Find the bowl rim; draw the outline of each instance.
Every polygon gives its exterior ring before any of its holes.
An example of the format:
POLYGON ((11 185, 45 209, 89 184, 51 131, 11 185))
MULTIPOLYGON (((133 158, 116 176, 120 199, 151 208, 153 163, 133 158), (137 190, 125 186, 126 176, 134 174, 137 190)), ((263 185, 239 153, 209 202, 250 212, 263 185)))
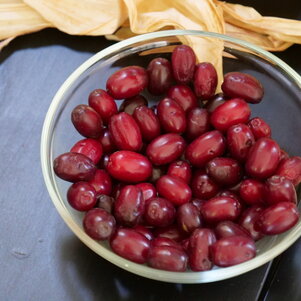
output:
POLYGON ((87 246, 99 255, 117 266, 135 274, 151 279, 165 282, 180 283, 204 283, 218 281, 230 278, 247 272, 257 268, 270 261, 284 251, 296 241, 301 234, 301 221, 288 233, 286 238, 275 247, 251 260, 232 267, 200 272, 170 272, 151 268, 147 266, 134 263, 119 256, 102 246, 87 235, 83 230, 74 220, 61 200, 54 180, 51 151, 52 139, 52 132, 54 125, 54 121, 53 117, 59 106, 62 98, 67 90, 78 78, 85 71, 98 61, 111 53, 135 43, 143 42, 151 39, 185 35, 208 37, 209 38, 218 38, 228 42, 240 45, 260 55, 271 62, 277 65, 291 77, 301 89, 301 76, 288 65, 280 59, 271 53, 251 43, 225 35, 211 32, 191 30, 167 30, 139 35, 114 44, 98 52, 88 59, 72 72, 64 82, 56 93, 51 102, 44 121, 41 137, 40 152, 42 172, 48 192, 53 203, 62 218, 74 234, 87 246))

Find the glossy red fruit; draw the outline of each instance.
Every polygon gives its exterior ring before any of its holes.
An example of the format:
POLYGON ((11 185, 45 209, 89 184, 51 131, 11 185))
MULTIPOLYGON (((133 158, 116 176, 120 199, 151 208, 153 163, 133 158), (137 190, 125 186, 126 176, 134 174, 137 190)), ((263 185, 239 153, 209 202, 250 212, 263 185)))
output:
POLYGON ((194 79, 193 81, 195 94, 203 100, 207 100, 213 97, 214 96, 217 85, 217 73, 215 67, 210 63, 204 62, 197 65, 196 66, 194 74, 194 79))
POLYGON ((224 153, 226 146, 225 140, 222 134, 218 131, 211 131, 204 134, 197 138, 187 146, 185 156, 190 162, 194 166, 198 167, 202 167, 213 158, 220 156, 224 153))
POLYGON ((129 66, 118 70, 109 77, 106 84, 106 88, 109 94, 115 99, 123 99, 132 97, 139 94, 146 87, 148 83, 148 76, 146 71, 144 68, 137 66, 129 66))
POLYGON ((107 154, 105 154, 98 163, 98 165, 97 166, 101 169, 106 169, 107 167, 107 165, 109 161, 109 155, 107 154))
POLYGON ((184 181, 184 182, 189 183, 191 179, 191 168, 188 162, 180 160, 178 161, 176 161, 170 164, 167 173, 167 175, 173 176, 178 178, 184 181))
POLYGON ((174 204, 176 205, 180 205, 189 202, 191 198, 192 193, 190 187, 185 182, 178 178, 167 175, 163 175, 157 182, 156 185, 159 196, 160 195, 170 201, 174 204))
POLYGON ((201 211, 202 206, 206 200, 198 199, 199 198, 195 198, 191 200, 191 202, 194 206, 198 208, 199 211, 201 211))
POLYGON ((280 149, 277 143, 273 140, 269 138, 260 138, 251 148, 248 155, 245 167, 247 173, 252 177, 262 179, 267 178, 273 175, 276 171, 278 164, 280 160, 280 153, 281 155, 280 149))
POLYGON ((183 249, 182 245, 178 243, 171 239, 163 237, 156 237, 152 242, 152 247, 156 247, 167 246, 175 248, 180 250, 184 250, 183 249))
POLYGON ((166 132, 177 133, 182 133, 185 131, 186 127, 186 120, 185 113, 181 106, 174 100, 170 98, 164 98, 164 99, 160 101, 157 108, 157 112, 160 123, 163 128, 166 132))
POLYGON ((217 194, 219 190, 219 186, 203 171, 201 170, 195 173, 192 179, 191 187, 194 198, 195 197, 202 199, 209 199, 213 197, 217 194))
POLYGON ((290 229, 298 222, 299 218, 299 214, 297 206, 291 202, 279 202, 267 208, 262 212, 257 220, 255 225, 255 229, 256 229, 267 235, 274 235, 282 233, 290 229))
POLYGON ((139 127, 136 122, 131 115, 126 113, 122 112, 111 117, 109 124, 109 129, 115 145, 120 149, 123 150, 139 151, 142 146, 142 138, 141 133, 139 127))
POLYGON ((247 159, 248 153, 251 147, 255 142, 255 139, 252 132, 248 126, 244 124, 238 124, 231 127, 227 130, 227 140, 228 148, 230 152, 232 157, 242 162, 243 162, 247 159))
POLYGON ((254 77, 248 74, 239 72, 229 72, 224 77, 224 81, 222 85, 222 89, 225 94, 229 97, 237 97, 245 99, 248 103, 259 103, 262 99, 264 94, 264 90, 260 82, 254 77))
POLYGON ((90 138, 98 138, 100 135, 102 130, 103 124, 103 122, 100 116, 94 109, 87 105, 82 104, 75 107, 72 111, 71 116, 71 120, 74 126, 79 133, 83 136, 90 138))
POLYGON ((229 128, 234 125, 247 122, 251 114, 251 111, 249 106, 244 100, 239 98, 235 98, 227 101, 223 104, 216 108, 212 113, 210 117, 210 121, 214 128, 220 131, 225 132, 229 128))
POLYGON ((265 200, 269 205, 275 204, 281 202, 292 202, 296 204, 297 202, 297 196, 295 188, 292 182, 284 177, 282 176, 275 175, 268 179, 267 180, 265 186, 265 200))
POLYGON ((154 183, 152 184, 156 183, 159 178, 163 176, 166 172, 166 167, 164 166, 153 166, 152 173, 151 177, 149 178, 149 182, 154 183))
POLYGON ((219 94, 215 94, 212 98, 208 100, 204 107, 206 108, 209 113, 211 113, 219 106, 223 104, 226 100, 226 99, 223 93, 217 93, 219 94))
POLYGON ((103 152, 103 149, 101 143, 94 139, 88 138, 79 141, 71 148, 70 152, 79 153, 84 155, 91 159, 94 164, 97 164, 102 156, 103 152))
POLYGON ((167 59, 163 58, 154 58, 149 64, 147 68, 148 77, 149 77, 148 89, 151 94, 156 95, 160 95, 166 92, 169 88, 171 86, 173 77, 172 76, 172 71, 170 62, 167 59))
POLYGON ((213 159, 206 164, 206 171, 207 173, 217 184, 225 186, 232 186, 238 183, 240 180, 242 176, 242 172, 240 164, 235 160, 231 158, 222 157, 218 157, 213 159))
POLYGON ((141 106, 136 108, 133 114, 133 116, 140 129, 142 136, 143 140, 148 141, 150 141, 159 136, 161 131, 160 127, 160 123, 158 118, 155 114, 152 109, 145 106, 141 106))
POLYGON ((110 195, 112 191, 112 183, 111 179, 109 175, 106 171, 101 169, 97 169, 94 175, 94 176, 89 182, 94 188, 96 191, 97 195, 103 194, 108 195, 110 195))
POLYGON ((175 218, 176 212, 173 204, 169 201, 163 198, 159 198, 157 197, 152 199, 151 199, 146 202, 145 209, 144 218, 148 225, 153 226, 160 227, 164 227, 168 226, 172 224, 175 218))
POLYGON ((162 237, 171 239, 175 241, 176 242, 181 242, 185 237, 183 232, 180 232, 179 227, 178 229, 177 225, 173 224, 173 225, 162 228, 157 228, 154 233, 156 237, 162 237))
POLYGON ((146 201, 153 198, 157 196, 157 192, 154 186, 150 183, 140 183, 135 186, 142 190, 143 197, 144 201, 146 201))
POLYGON ((203 271, 210 270, 213 265, 210 258, 210 246, 216 242, 216 238, 214 232, 210 229, 203 228, 201 229, 196 229, 191 236, 189 240, 188 255, 189 253, 189 264, 192 271, 203 271))
POLYGON ((184 250, 180 250, 180 249, 168 246, 159 246, 155 247, 152 247, 149 253, 148 261, 148 265, 152 267, 153 268, 170 271, 181 272, 182 272, 186 271, 188 258, 184 250))
POLYGON ((109 130, 104 128, 98 140, 102 145, 103 152, 106 154, 107 154, 111 153, 117 149, 115 144, 114 144, 112 136, 109 130))
POLYGON ((114 153, 110 156, 107 168, 108 171, 111 176, 118 180, 125 182, 133 183, 142 182, 146 180, 151 176, 152 172, 152 166, 148 159, 144 156, 138 153, 133 152, 129 151, 119 151, 114 153))
POLYGON ((182 85, 176 85, 171 87, 168 91, 167 96, 172 99, 176 101, 181 107, 184 111, 186 113, 190 111, 192 109, 197 107, 198 105, 197 99, 193 92, 189 87, 190 86, 182 85))
POLYGON ((192 232, 196 229, 202 226, 202 222, 200 214, 200 212, 196 206, 195 206, 191 203, 185 203, 178 208, 177 213, 177 223, 180 229, 185 232, 187 233, 191 233, 192 232))
POLYGON ((185 84, 189 83, 192 80, 194 72, 196 61, 196 57, 192 48, 186 45, 179 45, 173 50, 171 59, 172 63, 173 76, 178 83, 185 84))
POLYGON ((125 99, 121 104, 119 108, 119 112, 124 112, 130 114, 128 115, 133 115, 134 112, 136 108, 142 106, 146 106, 147 108, 148 102, 144 96, 140 95, 137 95, 130 98, 125 99))
POLYGON ((172 133, 168 133, 170 134, 165 134, 158 137, 153 140, 148 146, 146 152, 147 156, 153 164, 158 165, 162 165, 170 163, 176 160, 183 154, 186 144, 184 139, 180 135, 172 133))
POLYGON ((258 117, 254 117, 256 118, 252 118, 248 123, 248 125, 252 132, 256 140, 263 137, 267 137, 267 138, 271 137, 271 129, 269 125, 262 119, 258 117))
POLYGON ((245 203, 249 205, 260 205, 264 203, 264 193, 265 187, 263 183, 257 180, 253 179, 247 179, 243 181, 242 181, 240 186, 239 193, 240 196, 245 203))
POLYGON ((189 111, 187 115, 187 123, 186 130, 185 134, 189 140, 192 140, 209 131, 210 127, 210 117, 209 113, 206 109, 197 107, 189 111))
POLYGON ((62 179, 66 181, 72 182, 85 181, 89 181, 95 175, 96 168, 91 159, 81 154, 68 152, 60 155, 54 160, 53 164, 53 168, 56 175, 62 179))
POLYGON ((249 260, 256 256, 256 247, 254 242, 252 239, 245 236, 230 236, 232 237, 223 238, 219 240, 211 246, 211 252, 213 263, 218 266, 222 267, 226 267, 235 265, 249 260))
POLYGON ((146 262, 148 257, 151 243, 145 236, 132 229, 123 228, 119 228, 112 237, 110 241, 110 245, 113 251, 120 256, 127 259, 137 263, 141 263, 141 264, 146 262))
POLYGON ((104 123, 107 124, 111 116, 112 116, 118 112, 117 106, 114 99, 105 91, 101 89, 96 89, 90 93, 88 100, 89 106, 91 106, 101 117, 104 123))
POLYGON ((222 221, 224 222, 220 222, 215 228, 215 232, 218 239, 223 238, 234 236, 243 236, 250 237, 250 235, 248 231, 246 229, 239 225, 231 221, 222 221))
POLYGON ((133 227, 133 231, 134 230, 139 233, 145 236, 148 240, 152 241, 154 238, 152 231, 148 228, 144 226, 140 225, 137 225, 133 227))
POLYGON ((126 184, 124 183, 118 182, 117 184, 113 186, 112 192, 111 194, 114 199, 118 199, 116 198, 118 197, 120 193, 122 188, 126 186, 126 184))
POLYGON ((241 206, 241 201, 238 195, 234 191, 226 190, 222 190, 216 195, 219 196, 223 196, 232 198, 238 201, 240 204, 241 206))
POLYGON ((289 156, 287 152, 285 150, 281 149, 280 163, 285 160, 289 158, 289 156))
POLYGON ((96 207, 104 209, 106 211, 111 214, 112 213, 113 205, 115 201, 115 199, 114 198, 104 194, 102 194, 98 196, 97 199, 96 207))
POLYGON ((215 223, 227 220, 231 220, 232 221, 237 219, 240 213, 240 205, 238 201, 237 200, 230 197, 222 196, 218 196, 213 198, 212 198, 207 201, 202 205, 201 212, 203 217, 206 222, 211 223, 215 223))
POLYGON ((114 215, 117 221, 121 224, 127 226, 133 226, 137 224, 140 220, 145 210, 145 203, 143 198, 142 191, 137 187, 133 185, 127 185, 122 188, 114 204, 114 215))
POLYGON ((256 205, 255 205, 243 211, 243 212, 239 220, 239 225, 241 226, 248 231, 253 240, 257 241, 257 240, 261 239, 264 235, 259 231, 258 232, 255 228, 255 224, 261 213, 264 209, 264 207, 256 205))
POLYGON ((83 221, 83 226, 86 233, 92 238, 96 240, 105 240, 111 237, 115 230, 116 222, 114 217, 105 210, 100 208, 95 208, 93 209, 88 211, 85 215, 83 221))
POLYGON ((281 162, 278 167, 276 173, 278 175, 286 177, 289 180, 296 186, 301 182, 301 157, 299 157, 295 156, 287 159, 281 162))
POLYGON ((86 182, 78 182, 73 184, 72 184, 68 190, 67 195, 67 199, 70 205, 75 209, 79 211, 87 211, 91 209, 95 206, 96 202, 96 192, 92 185, 86 182))

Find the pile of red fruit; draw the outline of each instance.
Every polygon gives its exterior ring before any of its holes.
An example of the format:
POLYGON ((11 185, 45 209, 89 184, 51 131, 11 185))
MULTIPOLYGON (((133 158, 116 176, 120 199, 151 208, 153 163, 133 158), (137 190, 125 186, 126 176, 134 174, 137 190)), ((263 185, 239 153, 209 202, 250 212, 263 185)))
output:
POLYGON ((299 219, 295 186, 301 181, 301 158, 288 156, 271 137, 271 129, 265 121, 258 117, 250 119, 251 111, 248 103, 257 104, 263 99, 263 87, 257 79, 247 74, 236 72, 226 73, 222 87, 223 93, 215 95, 217 84, 217 74, 212 64, 208 63, 197 64, 194 52, 190 47, 183 45, 176 47, 171 56, 171 62, 164 58, 154 58, 145 69, 138 66, 131 66, 118 70, 107 79, 106 91, 98 89, 90 93, 87 105, 79 105, 73 109, 71 116, 75 129, 86 138, 77 142, 70 151, 54 159, 54 171, 60 178, 73 183, 67 193, 68 202, 75 210, 86 211, 83 221, 84 231, 95 240, 109 240, 113 252, 136 263, 145 263, 154 268, 175 271, 184 271, 189 268, 194 271, 210 270, 214 265, 224 267, 234 265, 253 258, 256 254, 255 242, 264 236, 282 233, 293 227, 299 219), (156 106, 149 108, 147 100, 140 94, 145 88, 153 95, 162 95, 162 99, 156 106), (125 99, 118 110, 115 100, 125 99))

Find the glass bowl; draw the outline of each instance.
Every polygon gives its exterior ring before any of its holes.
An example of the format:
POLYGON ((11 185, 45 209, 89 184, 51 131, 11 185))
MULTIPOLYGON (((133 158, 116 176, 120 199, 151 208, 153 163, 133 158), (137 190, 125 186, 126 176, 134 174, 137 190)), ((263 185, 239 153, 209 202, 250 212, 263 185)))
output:
MULTIPOLYGON (((69 227, 82 242, 99 255, 114 264, 128 271, 148 278, 166 282, 185 283, 202 283, 216 281, 236 276, 254 269, 268 262, 281 253, 297 240, 301 233, 301 221, 295 227, 282 235, 267 237, 257 242, 257 255, 254 259, 238 265, 226 268, 215 268, 209 271, 199 272, 186 271, 181 273, 157 270, 144 265, 137 264, 127 260, 113 253, 106 242, 98 243, 85 234, 82 227, 82 213, 77 212, 70 207, 66 199, 66 192, 70 184, 56 177, 53 171, 53 159, 60 154, 69 150, 76 141, 82 138, 73 127, 70 118, 70 113, 75 106, 81 103, 87 103, 87 98, 90 92, 97 88, 105 88, 105 83, 108 76, 121 67, 134 64, 144 66, 155 56, 171 56, 163 51, 180 43, 175 37, 199 37, 211 40, 219 39, 225 42, 223 61, 224 72, 237 71, 246 72, 255 76, 263 83, 265 90, 264 100, 260 104, 252 105, 252 116, 261 116, 271 125, 273 138, 291 155, 300 155, 301 145, 301 139, 298 139, 301 128, 301 77, 291 68, 277 57, 252 44, 220 34, 197 31, 172 30, 158 32, 137 36, 115 44, 99 52, 86 61, 71 74, 58 91, 52 101, 45 119, 41 140, 41 163, 45 182, 51 198, 60 215, 69 227), (138 55, 155 48, 163 53, 158 54, 138 55)), ((152 98, 154 102, 159 99, 152 98)))

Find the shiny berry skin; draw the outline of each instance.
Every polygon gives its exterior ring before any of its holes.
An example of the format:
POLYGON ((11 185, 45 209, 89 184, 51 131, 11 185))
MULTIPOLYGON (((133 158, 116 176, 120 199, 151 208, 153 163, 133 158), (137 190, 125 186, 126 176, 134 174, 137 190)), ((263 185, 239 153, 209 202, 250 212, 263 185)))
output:
POLYGON ((79 141, 71 148, 70 152, 78 153, 82 154, 91 159, 94 164, 97 164, 102 156, 103 152, 103 149, 101 143, 94 139, 88 138, 79 141))
POLYGON ((166 172, 166 167, 164 166, 153 166, 152 173, 151 177, 149 178, 149 182, 154 183, 152 184, 156 183, 159 178, 163 176, 166 172))
POLYGON ((139 151, 142 146, 142 138, 141 134, 140 129, 136 122, 131 115, 124 112, 111 116, 109 123, 109 130, 115 145, 120 149, 123 150, 139 151))
POLYGON ((189 256, 189 264, 192 271, 203 271, 210 270, 213 265, 210 259, 210 246, 214 244, 216 241, 215 233, 210 229, 203 228, 201 229, 196 229, 192 234, 189 240, 188 254, 189 256))
POLYGON ((295 188, 292 182, 284 177, 282 176, 275 175, 267 179, 265 186, 265 200, 269 205, 275 204, 281 202, 292 202, 296 204, 297 202, 297 196, 295 188))
POLYGON ((193 176, 191 186, 193 196, 202 199, 209 199, 213 197, 217 194, 219 190, 219 186, 203 171, 201 170, 196 172, 193 176))
POLYGON ((176 161, 170 164, 168 168, 167 175, 173 176, 178 178, 184 181, 184 182, 189 183, 191 179, 191 168, 188 162, 180 160, 178 161, 176 161))
POLYGON ((178 229, 177 225, 173 224, 173 225, 162 228, 156 228, 155 232, 154 233, 156 237, 162 237, 171 239, 175 241, 176 242, 181 242, 185 237, 183 232, 180 232, 179 227, 178 229))
POLYGON ((118 255, 124 258, 137 263, 141 263, 141 264, 146 262, 148 257, 151 243, 145 236, 136 231, 132 229, 123 228, 119 228, 112 237, 110 241, 110 245, 112 250, 118 255))
POLYGON ((246 204, 251 205, 260 205, 264 204, 264 197, 265 187, 263 183, 257 180, 253 179, 247 179, 242 181, 239 190, 239 194, 242 199, 246 204))
POLYGON ((195 206, 191 203, 186 203, 182 205, 177 209, 177 223, 180 229, 185 232, 187 233, 191 233, 192 232, 196 229, 202 226, 202 222, 200 214, 200 212, 196 206, 195 206))
POLYGON ((198 105, 197 99, 193 92, 188 86, 184 85, 177 85, 173 86, 169 89, 167 94, 168 98, 170 98, 176 101, 181 107, 184 111, 186 113, 190 111, 192 109, 197 107, 198 105))
POLYGON ((203 62, 204 63, 197 64, 195 69, 193 82, 195 94, 203 100, 207 100, 213 97, 214 96, 217 85, 217 73, 215 68, 211 63, 203 62))
POLYGON ((150 229, 146 227, 139 224, 135 226, 134 225, 133 230, 134 230, 143 235, 149 240, 152 241, 154 238, 153 234, 150 229))
POLYGON ((108 171, 111 176, 118 180, 125 182, 133 183, 142 182, 146 180, 151 176, 152 172, 152 166, 149 160, 144 156, 138 153, 133 152, 129 151, 119 151, 114 153, 110 156, 107 168, 108 171))
POLYGON ((148 146, 146 152, 147 156, 152 163, 156 165, 164 165, 172 162, 176 160, 183 154, 186 144, 184 139, 180 135, 172 133, 168 133, 170 134, 165 134, 158 137, 153 140, 148 146))
POLYGON ((184 132, 186 128, 186 120, 185 113, 181 106, 174 100, 170 98, 164 98, 164 99, 160 101, 157 108, 157 112, 160 123, 162 127, 166 132, 177 133, 179 134, 184 132))
POLYGON ((197 107, 189 111, 187 115, 187 120, 186 133, 185 131, 186 137, 190 140, 192 140, 209 131, 210 129, 210 117, 209 113, 206 109, 197 107))
POLYGON ((176 212, 173 204, 169 201, 163 198, 156 197, 151 199, 146 202, 145 209, 144 218, 148 225, 158 227, 164 227, 168 226, 172 224, 175 218, 176 212))
POLYGON ((136 108, 133 114, 133 118, 134 118, 139 127, 144 141, 150 141, 159 136, 161 131, 159 119, 153 111, 153 110, 145 106, 141 106, 136 108))
POLYGON ((104 128, 99 138, 98 137, 98 141, 102 144, 102 148, 104 153, 107 154, 111 153, 117 149, 115 144, 114 144, 112 136, 109 130, 104 128))
POLYGON ((119 112, 124 112, 132 116, 136 108, 142 106, 146 106, 147 108, 148 102, 144 96, 140 95, 136 95, 136 96, 126 99, 122 102, 119 108, 119 112))
POLYGON ((214 243, 211 247, 211 252, 213 263, 218 266, 223 267, 227 267, 242 263, 251 259, 256 256, 256 247, 254 242, 252 239, 245 236, 233 236, 229 237, 223 238, 214 243))
POLYGON ((231 221, 225 221, 218 223, 214 230, 218 239, 223 238, 234 236, 243 236, 250 237, 250 235, 248 231, 241 226, 231 221))
POLYGON ((139 222, 141 218, 144 213, 145 207, 145 203, 143 198, 142 191, 137 187, 133 185, 127 185, 122 188, 114 204, 114 215, 117 221, 121 224, 127 226, 134 226, 139 222))
POLYGON ((160 195, 170 201, 175 205, 180 205, 189 202, 191 198, 192 193, 190 187, 185 182, 178 178, 167 175, 164 175, 157 181, 156 186, 159 195, 160 195))
POLYGON ((195 198, 191 200, 191 202, 194 206, 198 208, 199 211, 201 211, 202 206, 206 200, 198 199, 199 198, 195 198))
POLYGON ((186 45, 179 45, 173 50, 171 59, 172 65, 173 75, 175 79, 178 83, 185 84, 189 83, 192 80, 196 63, 196 57, 194 52, 192 48, 186 45))
POLYGON ((285 150, 281 149, 280 162, 281 165, 281 162, 289 158, 289 156, 287 152, 285 150))
POLYGON ((227 130, 227 140, 228 148, 230 152, 232 157, 242 162, 243 162, 247 159, 248 153, 251 147, 255 142, 255 139, 252 132, 248 126, 244 124, 238 124, 231 127, 227 130))
POLYGON ((111 237, 115 230, 116 224, 115 218, 109 213, 105 210, 100 208, 96 208, 89 210, 85 215, 83 221, 83 226, 86 233, 87 234, 92 238, 96 240, 105 240, 111 237))
POLYGON ((126 184, 124 183, 118 182, 117 184, 113 186, 112 192, 111 194, 114 199, 118 199, 116 198, 118 197, 120 193, 122 188, 126 186, 126 184))
POLYGON ((82 104, 75 107, 72 111, 71 116, 71 120, 74 126, 79 133, 83 136, 89 138, 98 138, 100 135, 102 130, 103 124, 103 122, 100 116, 94 109, 87 105, 82 104))
POLYGON ((106 86, 107 92, 115 99, 123 99, 132 97, 139 94, 143 89, 147 87, 148 81, 148 76, 146 71, 144 68, 137 66, 129 66, 116 71, 110 76, 107 81, 106 86))
POLYGON ((183 247, 178 243, 171 239, 163 237, 156 237, 152 242, 152 247, 156 247, 167 246, 172 247, 178 249, 182 251, 183 249, 183 247))
POLYGON ((264 207, 257 205, 255 205, 251 207, 244 210, 239 219, 239 223, 238 224, 248 231, 252 239, 256 241, 260 239, 265 235, 261 233, 262 232, 256 230, 255 227, 257 220, 264 209, 264 207))
POLYGON ((252 118, 248 123, 248 125, 252 132, 256 140, 260 138, 267 137, 267 138, 271 137, 271 129, 269 125, 262 119, 258 117, 254 117, 256 118, 252 118))
POLYGON ((208 101, 205 105, 204 107, 208 110, 209 113, 212 113, 216 108, 224 103, 225 103, 226 99, 223 93, 219 93, 215 95, 210 99, 208 101))
POLYGON ((81 154, 68 152, 60 155, 54 160, 53 164, 53 168, 56 175, 62 179, 66 181, 72 182, 85 181, 89 181, 95 175, 96 168, 91 159, 81 154))
POLYGON ((180 249, 168 246, 155 246, 157 247, 152 247, 149 253, 148 261, 148 265, 153 268, 158 269, 177 272, 182 272, 186 271, 188 258, 184 250, 180 250, 180 249))
POLYGON ((90 107, 92 107, 100 116, 105 124, 107 124, 111 116, 112 116, 118 112, 117 106, 114 99, 105 91, 101 89, 96 89, 90 93, 88 101, 90 107))
POLYGON ((197 138, 188 145, 186 149, 185 156, 188 161, 194 166, 198 167, 202 167, 213 158, 220 156, 225 152, 226 146, 225 140, 222 134, 218 131, 211 131, 204 134, 197 138))
POLYGON ((109 155, 107 154, 105 154, 101 159, 97 166, 101 169, 106 169, 107 165, 109 161, 109 155))
POLYGON ((96 192, 92 185, 86 182, 78 182, 73 184, 72 184, 68 190, 67 195, 67 199, 70 205, 75 209, 79 211, 87 211, 91 209, 95 206, 96 202, 96 192))
POLYGON ((232 98, 236 97, 241 98, 250 103, 259 103, 262 99, 264 94, 264 90, 260 82, 254 77, 248 74, 239 72, 229 72, 224 77, 224 81, 221 87, 225 95, 232 98))
POLYGON ((167 59, 163 58, 154 58, 149 64, 147 68, 148 77, 149 77, 148 89, 151 94, 156 95, 160 95, 166 92, 169 88, 171 86, 173 77, 172 76, 172 71, 170 62, 167 59))
POLYGON ((296 156, 286 159, 280 163, 275 174, 286 177, 289 180, 296 186, 301 182, 301 157, 296 156))
POLYGON ((143 197, 144 201, 146 201, 157 196, 157 192, 155 186, 150 183, 140 183, 135 186, 142 190, 143 197))
POLYGON ((222 196, 218 196, 213 198, 212 198, 207 201, 202 205, 201 212, 203 217, 206 222, 211 223, 215 223, 227 220, 232 220, 230 221, 236 220, 240 213, 240 205, 238 201, 237 200, 230 197, 222 196))
POLYGON ((267 235, 274 235, 282 233, 290 229, 298 222, 299 218, 299 214, 298 209, 294 203, 290 202, 279 202, 267 208, 262 212, 257 220, 255 225, 255 229, 259 230, 263 233, 267 235))
POLYGON ((104 209, 106 211, 111 214, 113 209, 113 205, 115 201, 115 199, 114 198, 104 194, 102 194, 97 197, 97 202, 95 207, 104 209))
POLYGON ((280 153, 281 155, 280 149, 277 143, 273 140, 269 138, 260 138, 251 148, 248 155, 245 167, 247 173, 252 177, 260 179, 264 179, 269 177, 273 175, 276 171, 278 164, 280 161, 280 153))
POLYGON ((108 195, 110 195, 112 191, 112 181, 109 175, 106 171, 101 169, 97 169, 94 175, 94 176, 89 182, 94 188, 96 191, 97 195, 103 194, 108 195))
POLYGON ((227 101, 223 104, 216 108, 212 113, 210 117, 210 121, 214 128, 225 133, 227 129, 234 125, 247 122, 251 114, 251 110, 248 104, 244 100, 239 98, 235 98, 227 101))

